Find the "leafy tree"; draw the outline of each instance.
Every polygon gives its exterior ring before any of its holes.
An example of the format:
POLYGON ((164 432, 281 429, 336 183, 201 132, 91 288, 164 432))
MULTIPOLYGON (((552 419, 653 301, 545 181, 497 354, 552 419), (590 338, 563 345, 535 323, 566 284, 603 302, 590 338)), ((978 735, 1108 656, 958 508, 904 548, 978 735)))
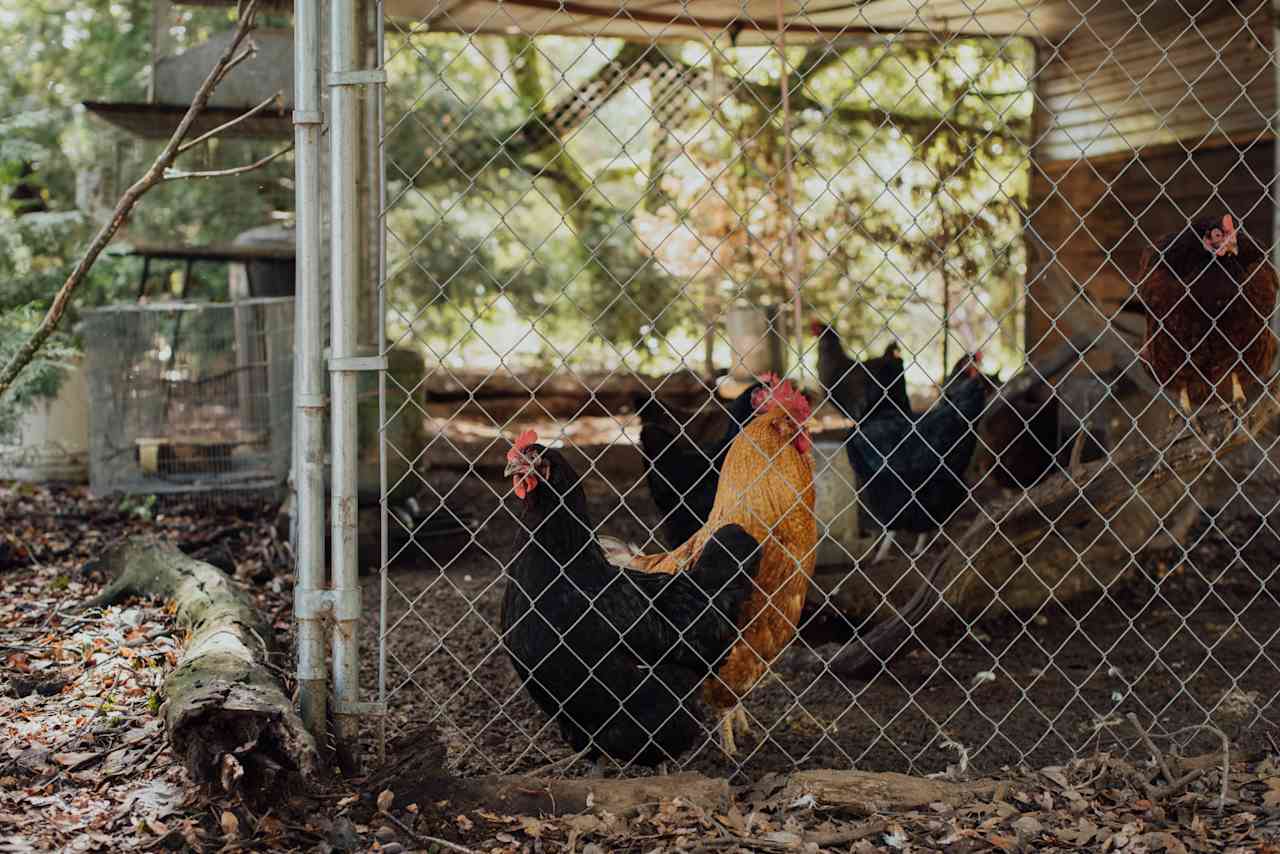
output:
POLYGON ((944 323, 963 340, 952 343, 1015 358, 1020 346, 1015 309, 1021 280, 1021 209, 1026 191, 1024 140, 1029 132, 1031 47, 1021 41, 851 41, 790 52, 794 191, 791 207, 780 191, 785 155, 781 110, 781 62, 769 49, 652 46, 567 39, 474 37, 402 32, 394 35, 388 115, 396 123, 388 155, 396 181, 387 218, 393 232, 391 302, 400 309, 393 325, 440 356, 462 364, 478 353, 510 360, 510 338, 490 349, 484 341, 503 336, 496 319, 514 309, 525 321, 525 355, 553 363, 569 358, 644 368, 698 360, 693 350, 708 317, 737 300, 780 302, 788 296, 780 249, 794 229, 805 312, 835 319, 849 342, 870 344, 886 325, 919 355, 916 379, 937 378, 943 368, 944 323))
MULTIPOLYGON (((11 73, 0 78, 0 364, 5 364, 38 321, 104 212, 101 207, 140 174, 162 143, 134 139, 88 114, 80 105, 85 100, 145 101, 151 55, 151 0, 48 0, 0 0, 0 34, 11 73)), ((291 161, 285 157, 248 181, 182 182, 158 187, 134 215, 126 232, 164 241, 200 243, 226 240, 292 205, 291 161)), ((103 257, 78 295, 72 314, 0 404, 0 430, 8 429, 28 402, 55 393, 63 370, 80 348, 73 330, 74 309, 136 298, 139 260, 103 257)), ((167 24, 175 51, 205 41, 212 32, 230 27, 235 10, 175 7, 167 24)), ((271 143, 215 139, 189 154, 212 168, 246 162, 270 150, 271 143)), ((224 277, 208 277, 206 296, 218 297, 224 277)))

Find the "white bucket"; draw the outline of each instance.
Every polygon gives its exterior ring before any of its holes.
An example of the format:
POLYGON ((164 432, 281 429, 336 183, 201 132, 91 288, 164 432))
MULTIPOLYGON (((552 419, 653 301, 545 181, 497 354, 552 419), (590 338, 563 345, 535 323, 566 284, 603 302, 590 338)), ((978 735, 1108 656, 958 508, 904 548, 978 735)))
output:
POLYGON ((817 565, 850 564, 858 554, 859 516, 856 478, 849 462, 843 442, 823 441, 814 444, 813 453, 815 488, 815 513, 818 525, 817 565))
POLYGON ((776 317, 771 327, 770 316, 776 312, 755 306, 736 306, 725 313, 725 330, 733 351, 730 377, 740 381, 749 381, 767 372, 782 373, 784 344, 778 324, 781 319, 776 317))
POLYGON ((83 369, 78 364, 69 369, 56 397, 36 402, 18 421, 14 436, 0 440, 0 478, 36 482, 53 481, 87 483, 89 451, 89 402, 88 389, 83 369))

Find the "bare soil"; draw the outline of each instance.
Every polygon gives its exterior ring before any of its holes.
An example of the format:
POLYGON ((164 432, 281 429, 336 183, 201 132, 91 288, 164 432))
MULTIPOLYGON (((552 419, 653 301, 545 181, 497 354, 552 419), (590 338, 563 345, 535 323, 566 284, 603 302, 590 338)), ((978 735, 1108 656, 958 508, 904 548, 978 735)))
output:
MULTIPOLYGON (((754 733, 741 740, 737 762, 724 757, 709 730, 707 743, 684 759, 682 769, 741 780, 793 769, 846 768, 930 774, 964 759, 976 774, 1022 764, 1037 768, 1118 746, 1112 724, 1133 711, 1160 732, 1211 723, 1246 749, 1261 746, 1280 714, 1280 609, 1278 480, 1253 477, 1244 496, 1194 529, 1186 553, 1145 553, 1135 557, 1140 570, 1123 587, 1030 614, 978 620, 971 626, 945 615, 869 683, 844 683, 824 667, 839 645, 812 646, 800 638, 744 703, 754 733)), ((471 542, 409 543, 387 574, 386 683, 389 737, 429 721, 438 725, 446 740, 450 767, 462 775, 531 771, 569 754, 554 728, 521 690, 500 646, 497 627, 506 565, 520 536, 505 482, 496 466, 466 467, 469 451, 451 444, 459 464, 433 467, 424 493, 469 519, 476 533, 471 542)), ((586 489, 600 532, 642 543, 657 520, 633 449, 615 446, 607 452, 582 450, 598 461, 586 489)), ((375 571, 365 579, 364 685, 377 686, 379 578, 375 571)), ((1210 750, 1216 741, 1206 735, 1199 746, 1210 750)))

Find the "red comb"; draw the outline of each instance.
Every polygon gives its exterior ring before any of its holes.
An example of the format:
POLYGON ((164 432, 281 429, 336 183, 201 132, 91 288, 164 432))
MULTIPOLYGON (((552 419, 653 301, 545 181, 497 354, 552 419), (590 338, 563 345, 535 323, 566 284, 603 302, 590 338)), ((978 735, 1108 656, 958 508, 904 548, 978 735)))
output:
POLYGON ((976 350, 973 355, 973 361, 980 364, 983 358, 983 352, 980 350, 976 350))
POLYGON ((507 455, 508 461, 513 461, 520 455, 523 450, 537 441, 538 437, 534 430, 530 429, 523 432, 516 440, 513 446, 509 451, 507 455))
POLYGON ((787 380, 780 380, 775 374, 767 374, 762 378, 768 382, 770 387, 757 389, 753 394, 752 401, 753 407, 757 409, 770 403, 783 407, 795 422, 800 426, 811 417, 811 407, 806 397, 787 380))

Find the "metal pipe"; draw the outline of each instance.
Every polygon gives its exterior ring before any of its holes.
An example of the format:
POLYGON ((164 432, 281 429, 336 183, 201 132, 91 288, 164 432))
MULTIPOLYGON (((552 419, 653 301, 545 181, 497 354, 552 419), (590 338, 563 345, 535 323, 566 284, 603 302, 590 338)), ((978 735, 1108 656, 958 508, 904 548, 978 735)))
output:
POLYGON ((357 511, 357 376, 353 362, 358 346, 358 297, 362 284, 360 276, 358 185, 359 160, 352 154, 360 150, 360 86, 369 83, 355 73, 360 62, 358 28, 365 24, 358 14, 358 0, 332 0, 330 20, 330 219, 331 345, 330 349, 331 425, 331 495, 330 516, 332 589, 336 608, 332 643, 336 736, 339 764, 350 773, 358 769, 358 638, 359 594, 356 543, 357 511))
POLYGON ((783 0, 776 0, 777 50, 781 64, 780 73, 780 86, 784 144, 783 178, 784 186, 780 204, 785 203, 787 209, 784 213, 787 225, 783 255, 783 278, 791 292, 792 304, 791 336, 794 349, 793 362, 798 368, 803 352, 802 304, 797 235, 799 216, 795 208, 793 177, 793 157, 792 116, 790 100, 790 78, 787 54, 787 23, 783 0))
POLYGON ((300 712, 308 731, 319 741, 324 734, 327 698, 325 634, 321 616, 313 606, 324 583, 325 413, 322 316, 322 227, 321 122, 321 0, 299 0, 295 5, 294 79, 296 268, 293 449, 294 513, 297 537, 295 545, 295 610, 298 656, 297 666, 300 712))
MULTIPOLYGON (((386 370, 379 374, 379 470, 381 503, 380 522, 380 595, 378 667, 378 701, 383 712, 378 723, 378 750, 380 763, 386 762, 386 650, 388 582, 388 527, 386 421, 386 370)), ((375 159, 375 174, 377 182, 377 215, 374 219, 376 234, 377 332, 378 354, 387 357, 385 297, 386 252, 386 176, 382 135, 385 131, 385 85, 376 89, 374 132, 372 142, 375 159)), ((385 58, 385 17, 382 0, 375 2, 376 64, 382 69, 385 58)))

